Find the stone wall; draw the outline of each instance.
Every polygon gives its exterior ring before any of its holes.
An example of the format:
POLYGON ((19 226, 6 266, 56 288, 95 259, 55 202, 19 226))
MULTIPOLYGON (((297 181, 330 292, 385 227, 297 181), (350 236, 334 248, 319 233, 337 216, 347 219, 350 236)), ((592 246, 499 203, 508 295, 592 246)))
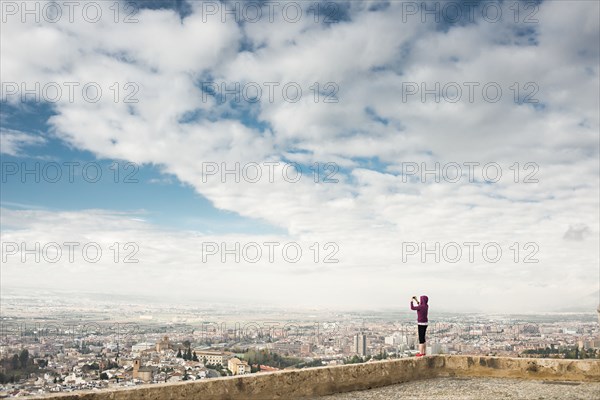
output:
POLYGON ((441 377, 448 376, 481 377, 512 378, 561 381, 598 382, 600 378, 600 360, 563 360, 543 358, 518 358, 475 356, 437 356, 443 364, 437 376, 441 377))
POLYGON ((254 399, 290 399, 374 388, 409 381, 447 376, 492 377, 576 381, 600 381, 600 360, 566 360, 460 356, 445 356, 441 355, 421 358, 407 358, 369 363, 254 374, 237 377, 228 377, 170 384, 157 384, 109 391, 81 392, 49 396, 56 399, 115 400, 131 400, 135 399, 154 400, 199 399, 205 400, 254 399))

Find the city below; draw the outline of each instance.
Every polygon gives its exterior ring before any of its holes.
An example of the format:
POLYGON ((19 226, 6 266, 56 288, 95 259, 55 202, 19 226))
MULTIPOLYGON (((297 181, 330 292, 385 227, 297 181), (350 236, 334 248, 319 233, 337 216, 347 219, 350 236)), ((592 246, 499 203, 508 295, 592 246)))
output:
MULTIPOLYGON (((9 296, 2 299, 0 350, 0 398, 94 389, 98 390, 149 384, 214 378, 222 376, 261 373, 280 370, 376 361, 385 359, 415 356, 418 348, 415 315, 405 307, 376 311, 297 310, 270 308, 244 307, 232 305, 180 306, 138 303, 112 303, 88 298, 76 303, 45 295, 44 299, 22 296, 9 296)), ((597 309, 586 313, 558 313, 538 315, 501 315, 430 313, 426 354, 492 355, 510 357, 543 357, 580 359, 600 357, 600 330, 597 309)))

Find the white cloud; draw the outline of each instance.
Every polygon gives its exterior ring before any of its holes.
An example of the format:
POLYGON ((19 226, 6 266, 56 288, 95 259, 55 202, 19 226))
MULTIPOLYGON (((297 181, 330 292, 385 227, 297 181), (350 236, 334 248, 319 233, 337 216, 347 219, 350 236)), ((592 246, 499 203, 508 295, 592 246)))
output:
POLYGON ((569 228, 565 233, 563 237, 567 240, 581 241, 585 239, 591 232, 590 227, 584 224, 577 225, 573 225, 569 226, 569 228))
POLYGON ((14 130, 1 128, 0 131, 0 153, 15 156, 23 155, 23 148, 29 146, 38 146, 43 145, 46 141, 43 137, 14 130))
MULTIPOLYGON (((388 9, 367 12, 367 6, 352 1, 351 20, 325 26, 304 19, 295 25, 280 19, 241 26, 212 19, 203 23, 195 2, 192 15, 182 19, 171 10, 142 10, 137 24, 115 24, 106 19, 97 24, 3 24, 1 68, 6 82, 98 82, 106 93, 98 103, 59 101, 49 122, 55 134, 71 144, 100 156, 156 164, 209 199, 218 208, 261 219, 286 230, 293 240, 338 242, 347 252, 344 262, 331 268, 304 267, 312 272, 297 286, 295 300, 308 290, 324 301, 352 301, 344 288, 361 289, 377 305, 396 301, 397 287, 390 282, 401 282, 412 295, 415 286, 448 298, 460 287, 455 304, 476 296, 483 307, 494 308, 499 293, 509 293, 540 308, 572 298, 573 293, 593 291, 599 259, 593 238, 598 238, 598 19, 598 2, 545 2, 540 5, 539 23, 532 26, 538 46, 528 46, 509 18, 501 23, 479 22, 443 30, 414 18, 402 24, 400 2, 391 2, 388 9), (534 242, 539 244, 541 263, 532 265, 510 262, 485 267, 397 263, 401 241, 471 241, 494 241, 504 244, 534 242), (339 184, 314 184, 310 175, 294 185, 283 181, 254 184, 203 180, 202 162, 259 162, 288 156, 308 164, 334 161, 348 170, 338 173, 339 184), (235 108, 201 100, 200 82, 210 77, 228 82, 297 82, 305 90, 302 100, 292 104, 279 97, 271 103, 265 95, 257 105, 241 104, 235 108), (402 162, 425 162, 430 169, 435 163, 498 162, 504 175, 498 184, 402 182, 402 162), (403 83, 423 82, 429 87, 455 81, 465 88, 460 102, 402 100, 403 83), (531 81, 540 89, 535 95, 546 108, 536 109, 530 104, 516 105, 510 87, 517 81, 521 88, 531 81), (338 104, 314 103, 309 86, 332 81, 339 85, 338 104), (133 81, 140 86, 137 103, 114 102, 109 86, 133 81), (578 222, 590 227, 590 240, 570 243, 562 240, 566 228, 578 222), (226 111, 235 116, 251 111, 270 127, 263 131, 236 118, 218 118, 226 111), (502 100, 492 104, 481 97, 481 86, 494 81, 503 89, 502 100), (523 183, 526 162, 537 164, 539 183, 523 183), (357 158, 376 158, 387 164, 387 170, 365 168, 357 158), (464 82, 480 82, 474 103, 468 101, 464 82), (179 122, 192 112, 201 116, 196 120, 179 122), (519 182, 514 182, 514 163, 519 162, 519 182), (243 41, 254 51, 240 51, 243 41)), ((285 269, 267 273, 232 268, 219 279, 211 274, 210 281, 259 283, 264 277, 283 293, 290 276, 285 269)), ((153 248, 170 248, 177 254, 191 244, 185 240, 168 240, 149 226, 153 248)), ((157 259, 180 266, 190 261, 184 256, 157 259)), ((519 306, 507 299, 506 309, 519 306)), ((119 236, 116 227, 106 237, 119 236)))

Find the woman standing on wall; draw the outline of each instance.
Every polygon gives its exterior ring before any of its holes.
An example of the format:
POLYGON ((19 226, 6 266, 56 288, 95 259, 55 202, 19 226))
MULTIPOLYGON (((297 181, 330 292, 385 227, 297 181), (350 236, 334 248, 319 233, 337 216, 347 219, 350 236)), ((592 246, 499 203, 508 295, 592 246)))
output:
POLYGON ((419 344, 419 351, 416 355, 417 357, 421 357, 426 355, 426 339, 425 337, 428 324, 428 298, 426 295, 422 295, 418 301, 416 297, 417 296, 413 296, 410 303, 411 310, 416 310, 417 312, 419 344), (416 302, 417 306, 414 306, 413 302, 416 302))

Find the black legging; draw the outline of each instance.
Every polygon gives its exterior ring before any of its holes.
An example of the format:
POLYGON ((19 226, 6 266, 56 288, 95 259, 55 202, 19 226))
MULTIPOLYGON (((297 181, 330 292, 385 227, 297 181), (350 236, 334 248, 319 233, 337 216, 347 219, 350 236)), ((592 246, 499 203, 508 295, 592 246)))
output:
POLYGON ((418 330, 419 342, 420 344, 424 344, 426 341, 425 337, 427 328, 427 325, 418 325, 418 330))

